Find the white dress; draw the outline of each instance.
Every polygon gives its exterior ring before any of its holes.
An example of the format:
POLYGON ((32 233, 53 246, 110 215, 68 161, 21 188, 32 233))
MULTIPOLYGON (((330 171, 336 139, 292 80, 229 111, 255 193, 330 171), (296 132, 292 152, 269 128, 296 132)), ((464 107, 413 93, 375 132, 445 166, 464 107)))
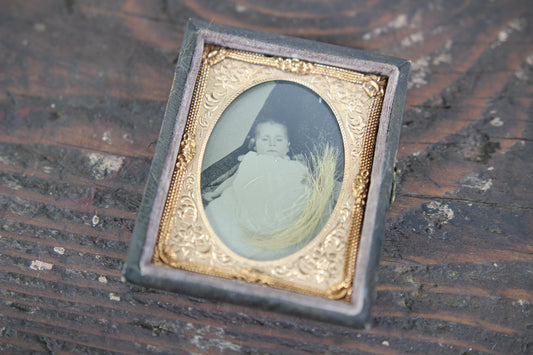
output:
POLYGON ((248 152, 243 158, 236 173, 232 184, 224 191, 220 197, 212 201, 206 208, 206 213, 211 225, 221 240, 231 249, 242 256, 258 260, 270 260, 286 256, 302 247, 298 245, 278 250, 271 250, 251 245, 245 241, 253 235, 269 235, 287 227, 298 218, 307 204, 307 179, 308 169, 299 161, 291 160, 287 157, 278 157, 248 152))

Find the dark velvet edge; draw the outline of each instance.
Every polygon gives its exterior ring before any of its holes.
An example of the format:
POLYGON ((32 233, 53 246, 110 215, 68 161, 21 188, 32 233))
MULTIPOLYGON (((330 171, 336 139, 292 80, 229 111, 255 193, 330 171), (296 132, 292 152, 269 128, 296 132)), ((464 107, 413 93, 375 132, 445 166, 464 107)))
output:
MULTIPOLYGON (((163 169, 172 139, 173 133, 182 99, 189 70, 194 53, 194 46, 196 42, 197 31, 191 29, 190 23, 183 39, 175 70, 172 86, 156 146, 143 196, 132 235, 127 258, 123 270, 123 274, 126 280, 138 284, 145 284, 147 280, 145 275, 142 274, 140 268, 140 261, 144 248, 147 236, 147 231, 153 205, 158 191, 163 169)), ((163 288, 163 284, 150 282, 149 285, 158 288, 163 288)))
POLYGON ((359 318, 365 322, 365 327, 370 327, 368 323, 372 306, 376 297, 375 286, 378 280, 378 268, 385 231, 387 212, 390 205, 393 182, 393 174, 399 142, 407 90, 407 84, 410 67, 410 61, 404 61, 398 67, 399 72, 398 85, 394 94, 394 98, 391 109, 388 129, 386 137, 383 175, 383 179, 379 189, 378 202, 378 211, 373 228, 368 266, 366 272, 365 302, 359 318))
POLYGON ((368 326, 371 305, 375 297, 374 293, 381 246, 383 239, 387 211, 389 204, 392 181, 392 174, 400 133, 410 63, 406 60, 339 46, 210 23, 200 20, 191 20, 184 38, 177 66, 174 80, 145 192, 133 234, 127 261, 124 268, 125 279, 133 283, 180 293, 260 308, 353 327, 368 326), (174 130, 178 113, 184 94, 184 87, 191 65, 199 33, 205 30, 226 35, 240 37, 251 43, 258 41, 300 50, 317 51, 326 58, 330 55, 346 58, 348 62, 355 58, 359 60, 381 63, 396 67, 399 73, 396 89, 391 106, 390 119, 387 129, 383 162, 383 177, 379 188, 377 209, 372 234, 363 294, 362 307, 357 310, 343 302, 326 300, 316 297, 316 307, 301 304, 298 300, 313 296, 298 295, 284 290, 267 289, 263 286, 247 284, 241 281, 223 279, 155 265, 141 271, 140 262, 146 240, 149 220, 174 130))

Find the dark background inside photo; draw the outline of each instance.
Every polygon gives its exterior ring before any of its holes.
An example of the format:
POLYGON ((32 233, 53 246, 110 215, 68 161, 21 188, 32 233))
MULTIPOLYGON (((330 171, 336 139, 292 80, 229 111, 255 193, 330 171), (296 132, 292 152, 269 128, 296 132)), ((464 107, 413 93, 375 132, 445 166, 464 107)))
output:
MULTIPOLYGON (((222 115, 213 130, 207 145, 204 160, 211 154, 220 154, 220 149, 216 141, 222 140, 242 139, 233 144, 238 147, 229 152, 225 156, 208 167, 202 167, 202 192, 211 190, 234 173, 239 162, 238 158, 253 149, 253 137, 256 126, 262 122, 272 120, 280 123, 287 127, 290 144, 289 157, 293 159, 300 159, 309 160, 311 155, 320 152, 327 143, 337 151, 338 155, 335 174, 338 180, 342 178, 344 167, 344 155, 342 137, 336 118, 329 106, 320 96, 310 89, 298 83, 286 81, 276 81, 260 110, 256 115, 240 111, 240 119, 249 123, 243 127, 249 127, 244 139, 231 136, 227 137, 220 137, 217 131, 219 123, 225 119, 225 114, 234 106, 242 105, 247 99, 247 95, 252 88, 242 94, 233 101, 222 115)), ((271 81, 256 86, 271 85, 271 81)))

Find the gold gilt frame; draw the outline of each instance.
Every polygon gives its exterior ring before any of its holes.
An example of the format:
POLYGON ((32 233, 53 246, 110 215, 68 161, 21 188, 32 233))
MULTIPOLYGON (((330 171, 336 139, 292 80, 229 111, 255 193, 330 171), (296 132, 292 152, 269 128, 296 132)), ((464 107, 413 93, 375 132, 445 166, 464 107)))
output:
POLYGON ((383 76, 360 73, 351 70, 294 59, 275 57, 212 45, 205 46, 186 123, 159 226, 159 233, 152 257, 152 263, 202 274, 243 281, 336 300, 351 301, 355 268, 377 132, 387 78, 383 76), (344 171, 338 201, 325 225, 313 240, 294 253, 279 259, 262 261, 248 259, 234 252, 221 241, 209 223, 203 206, 200 181, 202 162, 208 140, 217 121, 229 104, 248 89, 262 83, 275 80, 294 82, 309 88, 324 99, 334 113, 342 135, 344 150, 344 171))

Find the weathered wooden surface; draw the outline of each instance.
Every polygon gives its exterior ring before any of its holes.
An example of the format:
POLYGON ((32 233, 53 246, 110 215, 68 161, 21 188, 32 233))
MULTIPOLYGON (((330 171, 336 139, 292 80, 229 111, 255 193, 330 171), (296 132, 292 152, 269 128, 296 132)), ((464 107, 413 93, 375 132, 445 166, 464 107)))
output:
POLYGON ((533 351, 533 160, 533 104, 533 8, 530 1, 463 1, 329 0, 273 1, 269 0, 53 1, 13 1, 0 2, 0 351, 7 353, 306 353, 529 353, 533 351), (121 282, 121 271, 157 137, 185 24, 189 17, 314 39, 411 59, 413 63, 398 159, 398 184, 396 200, 390 211, 382 255, 372 329, 360 331, 133 286, 121 282))

